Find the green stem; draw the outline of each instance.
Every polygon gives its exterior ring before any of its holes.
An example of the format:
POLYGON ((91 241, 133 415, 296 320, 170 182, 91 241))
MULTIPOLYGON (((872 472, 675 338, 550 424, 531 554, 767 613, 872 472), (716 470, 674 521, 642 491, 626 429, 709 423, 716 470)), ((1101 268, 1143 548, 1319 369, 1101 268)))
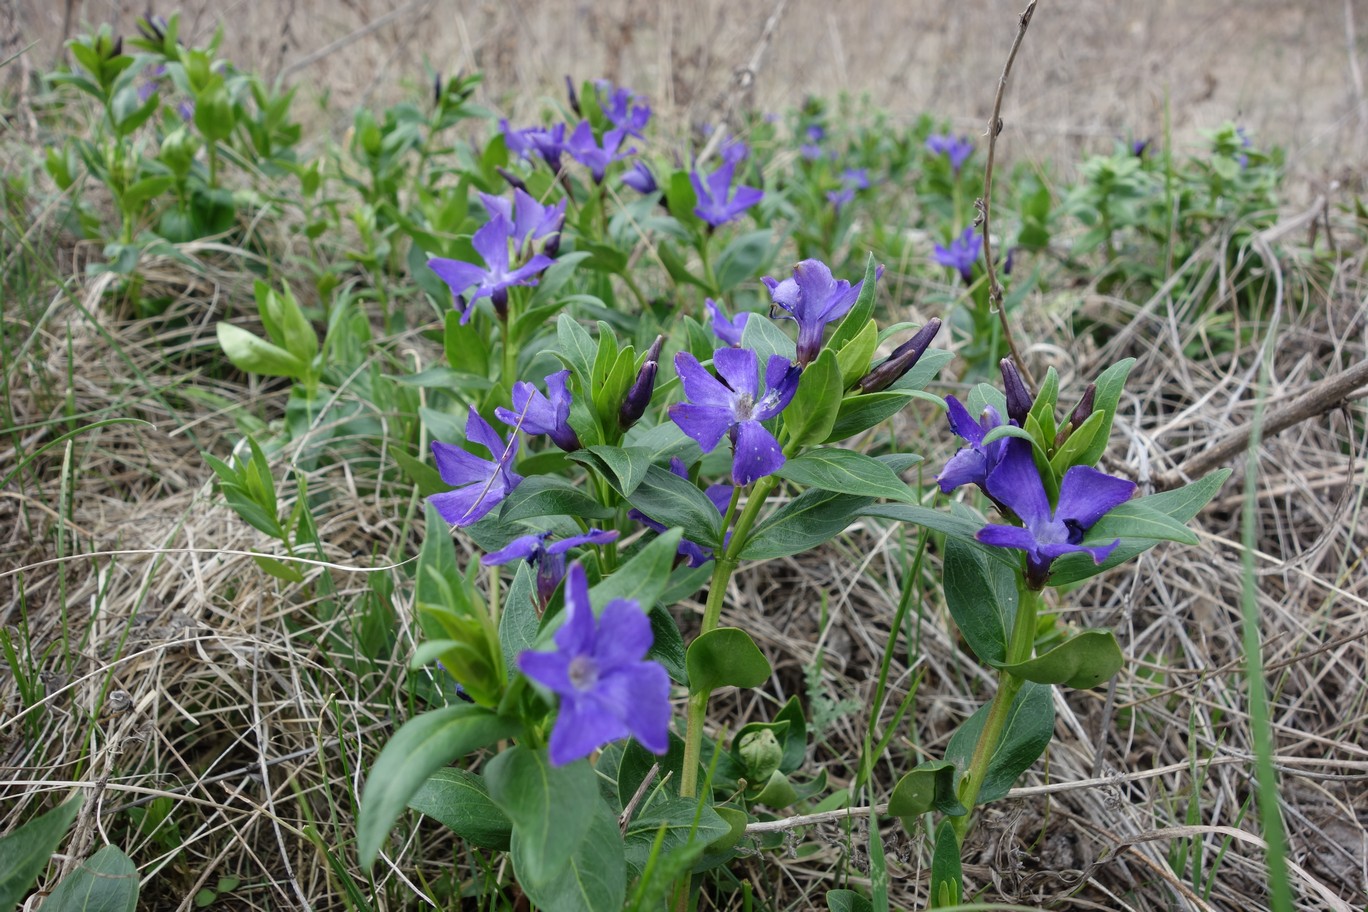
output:
POLYGON ((701 237, 697 247, 705 280, 712 297, 718 297, 722 296, 708 255, 707 246, 708 239, 706 235, 701 237))
POLYGON ((510 307, 506 318, 500 321, 502 341, 502 365, 500 379, 511 388, 514 381, 515 363, 515 356, 511 342, 511 326, 512 318, 511 305, 512 295, 510 295, 509 303, 510 307))
MULTIPOLYGON (((962 845, 973 816, 972 812, 985 777, 990 761, 997 749, 1009 717, 1011 706, 1024 681, 1020 678, 1004 670, 999 672, 999 685, 973 754, 969 770, 960 786, 960 801, 970 811, 963 816, 951 818, 957 837, 962 845)), ((1018 580, 1018 604, 1011 641, 1007 653, 1007 664, 1015 664, 1028 660, 1033 649, 1037 615, 1040 605, 1040 592, 1027 586, 1023 578, 1018 580)))

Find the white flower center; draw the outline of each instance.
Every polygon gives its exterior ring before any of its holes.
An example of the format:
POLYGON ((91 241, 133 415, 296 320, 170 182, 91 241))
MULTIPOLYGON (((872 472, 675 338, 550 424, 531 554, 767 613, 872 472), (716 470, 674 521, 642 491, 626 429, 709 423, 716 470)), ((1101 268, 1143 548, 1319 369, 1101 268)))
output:
POLYGON ((598 678, 598 669, 596 664, 590 656, 580 655, 571 660, 568 670, 568 675, 571 682, 579 691, 588 690, 594 686, 598 678))

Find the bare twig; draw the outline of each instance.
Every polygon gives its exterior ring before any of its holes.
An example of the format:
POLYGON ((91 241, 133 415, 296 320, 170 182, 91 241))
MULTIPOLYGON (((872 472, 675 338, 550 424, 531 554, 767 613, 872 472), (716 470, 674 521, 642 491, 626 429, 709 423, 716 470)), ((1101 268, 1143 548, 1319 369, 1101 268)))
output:
POLYGON ((1031 0, 1019 18, 1018 30, 1000 77, 991 117, 989 121, 983 196, 976 203, 982 225, 983 244, 990 302, 997 312, 1012 355, 1028 388, 1034 392, 1036 385, 1016 342, 1003 304, 1004 292, 995 271, 991 241, 991 195, 997 137, 1002 128, 1001 109, 1011 69, 1036 7, 1036 0, 1031 0))
POLYGON ((765 54, 771 43, 778 24, 789 0, 776 0, 774 7, 764 26, 750 59, 746 66, 736 71, 732 86, 723 99, 714 118, 716 128, 697 158, 698 164, 703 162, 716 150, 726 135, 721 125, 729 122, 741 98, 753 88, 765 54))

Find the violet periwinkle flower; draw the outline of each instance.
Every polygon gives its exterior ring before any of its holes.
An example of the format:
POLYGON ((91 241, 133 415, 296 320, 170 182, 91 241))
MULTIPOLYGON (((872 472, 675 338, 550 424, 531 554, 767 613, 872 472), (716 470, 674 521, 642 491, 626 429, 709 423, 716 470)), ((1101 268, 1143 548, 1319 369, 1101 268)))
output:
POLYGON ((932 318, 909 340, 896 348, 884 362, 867 373, 856 382, 862 393, 874 393, 886 389, 907 373, 916 364, 938 332, 942 324, 940 319, 932 318))
POLYGON ((455 486, 455 490, 430 495, 427 499, 447 523, 462 527, 475 523, 506 498, 523 479, 509 468, 519 448, 515 433, 506 444, 486 421, 471 406, 465 429, 468 443, 474 443, 487 449, 494 459, 488 460, 477 457, 458 446, 435 441, 430 445, 441 478, 447 484, 455 486))
POLYGON ((925 148, 934 155, 944 155, 948 160, 953 172, 957 176, 964 164, 972 154, 974 146, 968 139, 944 134, 933 134, 926 139, 925 148))
POLYGON ((670 417, 685 434, 695 440, 705 452, 713 451, 724 436, 730 436, 734 452, 732 478, 735 484, 744 485, 777 471, 786 461, 776 437, 760 423, 779 414, 789 404, 797 388, 802 369, 780 355, 772 355, 765 369, 762 389, 758 355, 752 349, 724 348, 716 351, 713 360, 719 377, 710 375, 690 352, 679 352, 674 359, 688 401, 670 406, 670 417))
POLYGON ((511 220, 499 214, 474 233, 471 244, 486 264, 483 268, 460 260, 432 257, 427 264, 451 289, 455 306, 463 308, 461 323, 469 321, 475 301, 487 295, 502 319, 506 317, 507 289, 514 286, 533 286, 537 284, 536 276, 555 262, 549 257, 540 253, 534 255, 525 263, 515 268, 510 267, 510 243, 514 229, 511 220), (466 292, 475 288, 473 296, 466 298, 466 292))
POLYGON ((183 122, 189 123, 194 117, 196 108, 194 100, 186 99, 179 102, 176 107, 177 112, 183 122))
POLYGON ((564 223, 567 201, 564 197, 556 204, 544 206, 523 189, 515 189, 513 202, 504 198, 481 193, 480 197, 491 218, 502 217, 512 225, 510 237, 516 256, 521 257, 531 253, 534 242, 546 239, 541 251, 553 257, 559 249, 560 233, 564 223))
POLYGON ((986 491, 986 482, 989 475, 1001 461, 1007 440, 1004 438, 985 444, 984 439, 988 433, 1003 424, 1001 416, 993 406, 986 406, 980 418, 976 420, 955 396, 946 396, 948 422, 951 430, 966 441, 967 446, 961 448, 950 458, 937 478, 941 491, 947 493, 963 485, 975 484, 986 491))
POLYGON ((1009 357, 1000 360, 1000 370, 1003 382, 1008 419, 1019 427, 1025 427, 1027 417, 1034 404, 1034 399, 1028 391, 1016 365, 1009 357))
POLYGON ((718 339, 727 345, 740 346, 745 325, 751 316, 750 312, 739 312, 735 318, 729 319, 720 305, 711 298, 705 298, 705 306, 708 316, 707 322, 718 339))
POLYGON ((982 237, 977 230, 970 225, 947 248, 936 243, 932 257, 937 264, 958 270, 966 284, 972 284, 973 279, 972 268, 981 253, 982 237))
POLYGON ((644 99, 627 88, 617 88, 608 98, 606 102, 600 97, 600 106, 606 118, 616 127, 630 135, 641 137, 652 113, 649 105, 645 103, 644 99), (642 104, 635 104, 640 99, 642 104))
POLYGON ((842 188, 844 189, 827 191, 826 198, 838 212, 842 206, 854 200, 854 190, 851 188, 842 188))
POLYGON ((592 127, 588 121, 581 121, 565 144, 565 149, 575 160, 589 168, 595 183, 602 183, 607 168, 612 162, 620 160, 635 152, 635 147, 621 149, 622 143, 627 135, 626 131, 619 129, 607 131, 603 136, 601 144, 594 136, 592 127))
POLYGON ((1144 139, 1140 140, 1133 140, 1130 145, 1130 150, 1133 155, 1138 158, 1143 158, 1147 150, 1151 143, 1151 139, 1144 139))
POLYGON ((1021 522, 1023 526, 988 524, 975 535, 980 542, 999 547, 1019 549, 1026 552, 1026 579, 1029 586, 1038 590, 1045 585, 1054 559, 1066 553, 1083 552, 1090 554, 1096 564, 1102 563, 1119 544, 1119 539, 1105 545, 1083 545, 1082 541, 1087 531, 1109 511, 1130 499, 1136 488, 1134 482, 1105 474, 1090 466, 1078 465, 1069 469, 1061 480, 1058 500, 1052 509, 1033 457, 1031 442, 1018 438, 1007 438, 1005 454, 988 476, 987 485, 990 496, 1008 508, 1021 522))
MULTIPOLYGON (((795 267, 793 277, 782 281, 763 276, 762 281, 770 291, 773 302, 783 310, 778 317, 796 320, 798 324, 797 363, 804 367, 820 354, 825 326, 845 315, 857 300, 862 288, 863 280, 852 285, 848 280, 835 280, 829 268, 819 260, 809 259, 801 262, 795 267)), ((881 267, 876 275, 883 275, 881 267)))
POLYGON ((648 350, 637 376, 624 398, 619 410, 619 427, 624 431, 632 427, 641 418, 650 402, 654 389, 658 367, 658 361, 665 339, 665 335, 658 335, 648 350))
POLYGON ((704 179, 697 170, 690 171, 690 180, 697 196, 698 204, 694 210, 696 216, 714 228, 738 218, 748 209, 760 202, 764 195, 762 190, 742 185, 732 186, 735 163, 725 162, 715 171, 704 179))
POLYGON ((552 765, 565 765, 586 756, 605 743, 631 736, 653 753, 662 754, 669 748, 669 678, 662 665, 644 659, 654 640, 650 622, 636 600, 612 599, 596 621, 591 607, 585 570, 577 563, 569 569, 565 599, 565 622, 554 636, 555 652, 523 651, 517 661, 525 676, 560 696, 559 712, 548 746, 552 765))
POLYGON ((566 564, 565 554, 573 548, 585 545, 599 545, 614 541, 619 537, 620 532, 589 529, 586 533, 546 544, 552 533, 548 531, 517 537, 500 550, 483 556, 481 562, 483 566, 502 565, 520 559, 526 560, 536 571, 537 602, 544 608, 548 605, 555 590, 565 576, 566 564))
MULTIPOLYGON (((1236 134, 1240 141, 1240 147, 1243 149, 1248 149, 1252 147, 1252 139, 1246 128, 1242 126, 1236 126, 1236 134)), ((1238 158, 1238 163, 1243 170, 1249 166, 1249 154, 1241 152, 1238 158)))
POLYGON ((631 167, 622 177, 623 184, 644 195, 656 192, 659 188, 655 177, 648 166, 640 161, 634 161, 631 167))
POLYGON ((720 156, 723 162, 734 165, 738 164, 746 159, 749 154, 749 149, 746 143, 739 138, 732 137, 725 140, 720 148, 720 156))
POLYGON ((870 188, 870 182, 868 176, 868 170, 863 168, 853 168, 844 170, 841 176, 842 182, 846 187, 855 190, 861 190, 870 188))
MULTIPOLYGON (((676 553, 685 559, 691 568, 697 568, 713 558, 713 550, 686 539, 681 539, 676 553)), ((713 484, 704 491, 705 495, 713 504, 721 516, 725 514, 734 490, 733 485, 721 484, 713 484)), ((638 522, 658 533, 664 533, 668 527, 634 508, 628 511, 628 518, 638 522)), ((688 480, 688 471, 680 457, 672 457, 670 463, 670 471, 678 477, 688 480)), ((726 539, 730 538, 729 531, 726 539)))
POLYGON ((506 119, 500 119, 500 126, 505 136, 506 146, 510 152, 528 160, 535 154, 540 155, 553 172, 559 172, 562 154, 565 150, 565 124, 557 124, 550 128, 534 127, 518 130, 513 130, 506 119))
MULTIPOLYGON (((166 74, 166 68, 164 64, 158 64, 144 69, 143 73, 144 81, 139 85, 137 96, 139 104, 144 104, 159 90, 162 80, 166 74)), ((140 29, 143 23, 139 21, 140 29)))
POLYGON ((826 130, 821 125, 813 124, 805 128, 804 133, 808 141, 800 145, 800 153, 805 159, 815 160, 825 157, 826 153, 820 144, 825 137, 826 130))
POLYGON ((546 434, 564 451, 573 452, 581 448, 581 443, 569 420, 572 398, 567 385, 570 370, 566 369, 547 376, 545 380, 549 396, 538 391, 533 384, 523 381, 515 382, 511 394, 512 409, 497 407, 494 413, 499 420, 512 427, 532 435, 546 434))

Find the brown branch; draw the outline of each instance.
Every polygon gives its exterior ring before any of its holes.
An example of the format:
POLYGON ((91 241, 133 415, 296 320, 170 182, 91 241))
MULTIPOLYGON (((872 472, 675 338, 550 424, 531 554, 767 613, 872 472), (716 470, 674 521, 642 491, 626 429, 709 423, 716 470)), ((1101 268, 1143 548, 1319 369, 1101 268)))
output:
MULTIPOLYGON (((1368 385, 1368 360, 1364 360, 1339 373, 1316 382, 1286 404, 1270 411, 1264 419, 1261 437, 1266 438, 1275 435, 1297 424, 1333 410, 1361 394, 1368 385)), ((1215 445, 1191 457, 1176 470, 1157 475, 1153 481, 1158 489, 1170 489, 1222 465, 1247 449, 1252 432, 1252 424, 1232 432, 1215 445)))
POLYGON ((983 243, 990 302, 997 312, 1013 358, 1029 390, 1033 393, 1037 388, 1030 371, 1020 353, 1003 304, 1004 292, 995 272, 990 235, 991 196, 997 135, 1002 131, 1001 111, 1010 72, 1034 12, 1037 0, 1031 0, 1020 16, 1018 29, 999 81, 992 114, 988 126, 988 147, 986 157, 983 197, 976 203, 983 229, 983 243))

